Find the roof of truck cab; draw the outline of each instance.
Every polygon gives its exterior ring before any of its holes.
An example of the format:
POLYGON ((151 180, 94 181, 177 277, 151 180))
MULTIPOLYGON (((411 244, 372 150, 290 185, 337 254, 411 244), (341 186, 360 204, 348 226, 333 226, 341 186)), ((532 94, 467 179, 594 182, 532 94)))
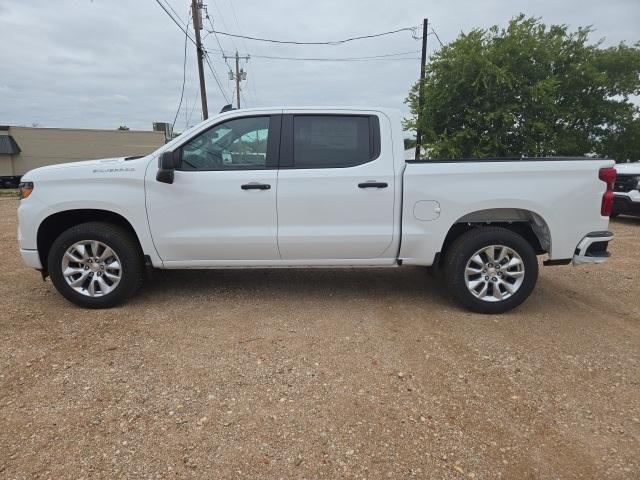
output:
POLYGON ((275 111, 322 111, 320 110, 329 111, 369 111, 390 112, 397 113, 401 112, 399 108, 372 106, 315 106, 304 105, 300 106, 277 106, 261 107, 245 108, 230 110, 221 113, 252 112, 275 111))

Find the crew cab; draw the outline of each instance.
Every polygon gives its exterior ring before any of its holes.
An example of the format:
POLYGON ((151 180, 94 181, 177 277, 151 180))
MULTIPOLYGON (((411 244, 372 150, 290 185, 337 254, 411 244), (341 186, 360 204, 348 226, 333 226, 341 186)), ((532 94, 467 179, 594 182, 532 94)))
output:
POLYGON ((545 266, 604 262, 612 235, 607 231, 615 173, 612 159, 554 158, 404 160, 401 113, 391 108, 255 108, 227 111, 192 128, 145 158, 119 158, 48 166, 28 172, 22 179, 18 238, 23 259, 30 266, 42 271, 66 299, 86 308, 104 308, 120 304, 137 290, 148 268, 176 269, 304 267, 395 267, 413 265, 428 267, 441 275, 454 297, 470 310, 486 313, 502 313, 522 303, 531 293, 538 279, 538 256, 545 255, 545 266))
POLYGON ((611 217, 615 217, 621 214, 640 217, 640 162, 634 162, 636 163, 620 164, 616 166, 617 176, 614 187, 614 200, 611 217))

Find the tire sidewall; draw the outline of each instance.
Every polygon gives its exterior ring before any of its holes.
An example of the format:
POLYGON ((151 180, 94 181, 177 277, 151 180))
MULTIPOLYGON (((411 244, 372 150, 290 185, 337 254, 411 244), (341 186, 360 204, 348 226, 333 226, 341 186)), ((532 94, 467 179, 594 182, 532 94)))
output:
POLYGON ((530 244, 521 236, 509 230, 500 228, 493 228, 484 232, 478 232, 474 235, 469 235, 466 239, 463 235, 458 244, 453 246, 452 258, 447 263, 447 280, 454 296, 471 310, 481 313, 502 313, 510 310, 521 304, 532 292, 537 281, 538 273, 538 262, 535 252, 530 244), (524 264, 525 274, 522 284, 516 293, 504 300, 495 302, 484 301, 474 296, 466 286, 465 277, 465 270, 468 261, 476 252, 489 245, 504 245, 514 250, 521 258, 524 264))
POLYGON ((68 300, 82 307, 89 308, 108 308, 120 304, 136 291, 140 278, 140 254, 135 247, 129 234, 123 229, 110 225, 96 222, 78 225, 63 232, 53 243, 48 256, 48 271, 53 284, 60 293, 68 300), (66 281, 62 273, 62 259, 67 249, 75 243, 84 240, 97 240, 110 247, 116 254, 121 264, 121 280, 115 289, 106 295, 98 297, 90 297, 76 292, 66 281))

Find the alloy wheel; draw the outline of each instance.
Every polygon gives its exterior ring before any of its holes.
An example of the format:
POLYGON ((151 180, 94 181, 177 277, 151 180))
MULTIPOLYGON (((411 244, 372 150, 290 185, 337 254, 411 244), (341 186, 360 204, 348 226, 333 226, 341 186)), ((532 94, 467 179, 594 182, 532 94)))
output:
POLYGON ((483 301, 492 302, 502 301, 514 295, 522 285, 525 274, 524 262, 518 253, 511 248, 504 245, 491 245, 482 248, 472 255, 466 265, 464 274, 466 287, 475 297, 483 301))
POLYGON ((114 250, 103 242, 92 240, 83 240, 73 244, 66 250, 61 262, 62 274, 68 285, 80 294, 91 297, 98 297, 106 295, 113 291, 118 285, 122 277, 122 268, 120 260, 114 250))

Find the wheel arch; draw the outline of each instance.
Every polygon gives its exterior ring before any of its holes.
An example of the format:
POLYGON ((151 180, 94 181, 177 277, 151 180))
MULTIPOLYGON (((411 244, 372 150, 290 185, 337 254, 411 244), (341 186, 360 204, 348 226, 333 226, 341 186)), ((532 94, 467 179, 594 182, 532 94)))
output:
POLYGON ((46 271, 47 262, 50 249, 56 238, 63 232, 69 228, 83 223, 99 221, 120 226, 131 233, 142 251, 142 245, 139 236, 133 227, 132 223, 120 214, 112 211, 100 209, 71 209, 54 213, 45 218, 39 225, 37 233, 37 249, 43 269, 46 271))
POLYGON ((551 252, 551 233, 547 222, 537 213, 527 209, 517 208, 489 208, 467 213, 454 222, 445 237, 438 256, 441 257, 445 255, 448 248, 460 235, 474 228, 481 228, 485 226, 497 226, 508 229, 520 235, 528 241, 538 255, 551 252))

